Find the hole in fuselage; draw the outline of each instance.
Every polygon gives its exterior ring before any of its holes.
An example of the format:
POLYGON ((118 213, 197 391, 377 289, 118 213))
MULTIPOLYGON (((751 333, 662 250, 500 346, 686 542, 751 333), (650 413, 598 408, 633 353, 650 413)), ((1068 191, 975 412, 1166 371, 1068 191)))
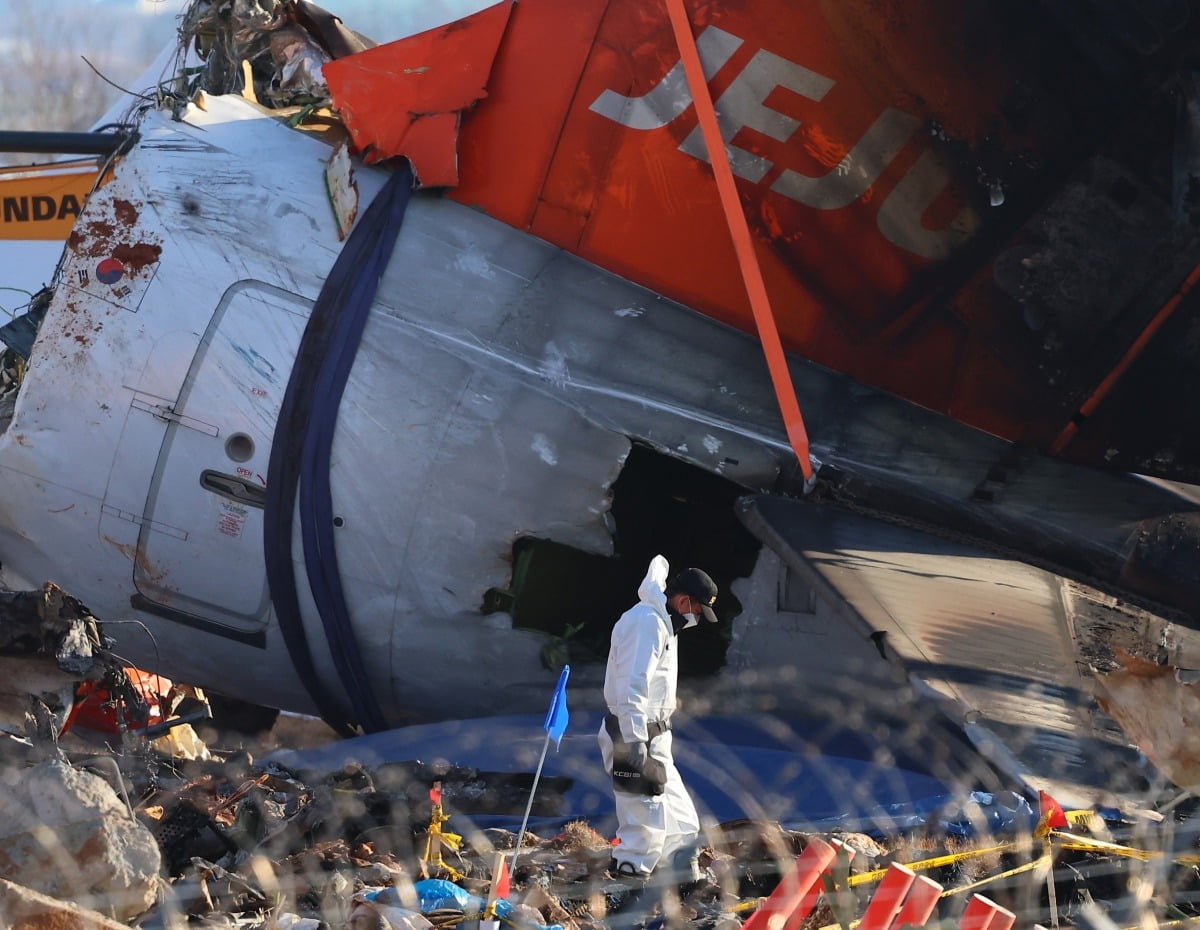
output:
POLYGON ((747 491, 737 484, 643 446, 635 444, 611 490, 612 557, 591 554, 550 539, 524 536, 514 543, 512 557, 513 570, 509 588, 488 590, 483 607, 485 612, 508 611, 516 627, 539 630, 560 638, 551 644, 557 660, 575 663, 605 661, 611 629, 622 612, 637 602, 638 587, 653 556, 660 553, 668 558, 673 572, 694 565, 711 574, 721 591, 715 608, 720 623, 689 630, 679 638, 681 676, 711 675, 722 667, 740 605, 730 590, 733 579, 750 575, 762 544, 735 517, 733 503, 747 491))

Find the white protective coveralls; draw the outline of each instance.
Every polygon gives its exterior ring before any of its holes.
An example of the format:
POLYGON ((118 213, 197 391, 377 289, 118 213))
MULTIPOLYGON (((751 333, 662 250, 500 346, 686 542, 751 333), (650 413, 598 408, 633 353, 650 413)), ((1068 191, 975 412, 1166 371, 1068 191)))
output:
MULTIPOLYGON (((674 853, 698 841, 700 826, 697 810, 672 759, 672 734, 669 729, 650 739, 651 725, 668 722, 676 704, 678 650, 664 592, 670 570, 667 560, 660 554, 653 559, 639 589, 639 602, 621 615, 612 632, 603 692, 609 712, 617 716, 623 740, 649 742, 649 755, 662 763, 666 773, 665 792, 654 797, 614 789, 619 844, 612 850, 618 865, 631 864, 639 874, 648 875, 662 862, 669 863, 674 853)), ((602 722, 598 737, 606 772, 613 771, 613 742, 602 722)))

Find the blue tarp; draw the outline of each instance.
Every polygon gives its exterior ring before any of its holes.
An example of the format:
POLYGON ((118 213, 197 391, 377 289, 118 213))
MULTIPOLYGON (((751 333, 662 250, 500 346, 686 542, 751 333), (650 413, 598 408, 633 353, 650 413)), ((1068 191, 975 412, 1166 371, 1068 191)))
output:
MULTIPOLYGON (((956 785, 924 769, 919 758, 897 758, 846 732, 831 740, 814 722, 789 722, 774 718, 706 718, 679 722, 674 732, 676 762, 703 818, 714 823, 744 818, 774 820, 796 830, 844 830, 877 833, 935 822, 954 833, 967 834, 983 825, 1000 834, 1015 825, 1027 827, 1037 820, 1026 799, 1012 792, 972 792, 972 786, 956 785)), ((384 763, 439 761, 487 772, 534 773, 546 738, 542 716, 527 715, 455 721, 402 728, 345 740, 303 751, 281 750, 266 758, 311 779, 357 763, 367 768, 384 763)), ((530 830, 553 830, 572 819, 583 819, 603 835, 611 836, 615 826, 610 781, 603 769, 596 741, 600 715, 574 712, 559 750, 547 753, 542 775, 571 779, 560 816, 530 820, 530 830)), ((446 812, 454 814, 453 831, 498 826, 519 830, 522 813, 466 816, 455 812, 448 798, 446 812)))

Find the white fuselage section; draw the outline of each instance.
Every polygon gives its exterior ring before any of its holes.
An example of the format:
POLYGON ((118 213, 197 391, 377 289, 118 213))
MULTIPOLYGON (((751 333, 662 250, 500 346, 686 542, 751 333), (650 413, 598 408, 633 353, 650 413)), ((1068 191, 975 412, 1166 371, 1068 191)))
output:
MULTIPOLYGON (((240 98, 217 97, 175 121, 157 111, 145 115, 139 142, 90 200, 70 242, 54 302, 42 325, 12 422, 0 441, 0 555, 9 585, 56 580, 90 606, 131 661, 262 703, 311 711, 312 701, 283 644, 264 572, 263 499, 276 420, 310 310, 341 248, 323 177, 329 146, 285 127, 240 98)), ((730 330, 437 194, 416 193, 375 300, 338 415, 330 475, 342 585, 368 676, 390 720, 536 709, 554 678, 539 662, 542 634, 513 629, 506 614, 480 615, 484 591, 507 584, 513 539, 539 534, 588 551, 608 554, 607 490, 635 438, 757 489, 769 485, 788 452, 757 344, 730 330)), ((337 683, 320 621, 304 583, 302 546, 292 538, 302 618, 318 675, 337 683)), ((382 184, 383 172, 359 169, 357 179, 364 207, 382 184)))

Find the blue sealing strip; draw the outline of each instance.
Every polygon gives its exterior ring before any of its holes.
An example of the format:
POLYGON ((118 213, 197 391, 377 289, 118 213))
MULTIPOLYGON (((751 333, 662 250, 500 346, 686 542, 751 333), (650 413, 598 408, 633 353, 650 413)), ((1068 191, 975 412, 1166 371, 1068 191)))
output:
POLYGON ((392 175, 352 230, 314 305, 288 383, 275 432, 269 464, 264 539, 268 584, 282 635, 296 669, 304 681, 322 717, 344 733, 351 729, 317 675, 301 618, 291 551, 297 497, 307 580, 319 613, 334 666, 348 696, 354 721, 370 732, 387 726, 369 682, 345 601, 335 548, 330 467, 332 442, 341 400, 379 282, 391 256, 410 197, 413 175, 407 163, 392 175))

